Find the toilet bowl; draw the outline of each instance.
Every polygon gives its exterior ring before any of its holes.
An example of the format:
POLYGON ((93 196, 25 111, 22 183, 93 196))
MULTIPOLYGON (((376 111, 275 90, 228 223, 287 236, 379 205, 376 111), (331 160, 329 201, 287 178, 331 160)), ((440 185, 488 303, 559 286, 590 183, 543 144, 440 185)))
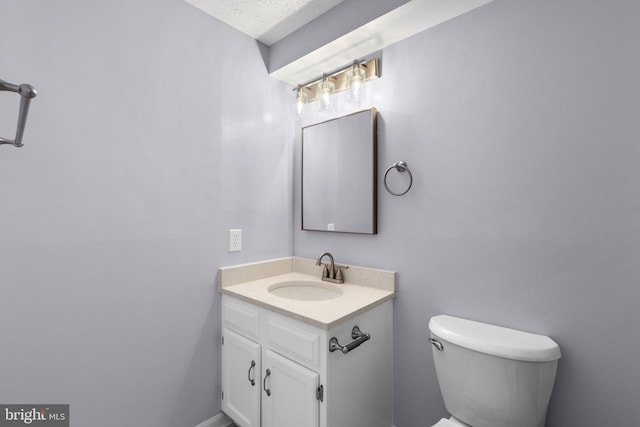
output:
POLYGON ((558 360, 561 356, 559 346, 549 337, 440 314, 430 319, 429 326, 434 360, 438 381, 447 411, 452 417, 438 421, 433 427, 544 427, 547 409, 555 378, 558 360))
POLYGON ((449 418, 451 419, 442 418, 439 422, 432 426, 433 427, 470 427, 469 425, 461 422, 457 420, 453 417, 449 418))

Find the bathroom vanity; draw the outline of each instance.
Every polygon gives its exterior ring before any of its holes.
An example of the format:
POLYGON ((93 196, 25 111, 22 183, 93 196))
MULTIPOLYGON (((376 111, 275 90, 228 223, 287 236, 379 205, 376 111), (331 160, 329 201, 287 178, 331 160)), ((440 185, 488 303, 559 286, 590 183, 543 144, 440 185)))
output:
POLYGON ((337 286, 320 281, 321 268, 313 266, 313 261, 297 258, 287 258, 268 262, 220 269, 220 289, 222 293, 222 409, 239 427, 392 427, 392 390, 393 316, 392 299, 395 294, 395 273, 351 266, 345 272, 345 283, 337 286))

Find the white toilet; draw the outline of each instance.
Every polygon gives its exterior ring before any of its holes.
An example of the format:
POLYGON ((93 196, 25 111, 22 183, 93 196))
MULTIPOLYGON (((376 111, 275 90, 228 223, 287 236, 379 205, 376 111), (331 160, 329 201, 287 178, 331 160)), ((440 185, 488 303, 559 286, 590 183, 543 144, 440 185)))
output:
POLYGON ((448 419, 443 419, 431 427, 544 427, 547 409, 555 378, 558 360, 561 356, 559 346, 548 337, 444 315, 431 317, 429 328, 437 377, 447 410, 452 416, 448 419))

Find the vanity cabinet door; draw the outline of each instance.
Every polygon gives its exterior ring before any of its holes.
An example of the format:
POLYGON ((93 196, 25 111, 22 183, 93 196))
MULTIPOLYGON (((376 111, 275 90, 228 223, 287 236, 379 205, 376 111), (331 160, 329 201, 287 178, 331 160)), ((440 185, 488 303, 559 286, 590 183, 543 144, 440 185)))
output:
POLYGON ((261 380, 260 375, 261 371, 261 346, 254 342, 224 327, 223 334, 222 359, 222 389, 223 393, 222 410, 240 427, 260 427, 260 394, 261 380))
POLYGON ((262 427, 319 427, 319 402, 316 393, 319 383, 319 374, 275 353, 267 349, 263 369, 262 400, 263 422, 262 427))

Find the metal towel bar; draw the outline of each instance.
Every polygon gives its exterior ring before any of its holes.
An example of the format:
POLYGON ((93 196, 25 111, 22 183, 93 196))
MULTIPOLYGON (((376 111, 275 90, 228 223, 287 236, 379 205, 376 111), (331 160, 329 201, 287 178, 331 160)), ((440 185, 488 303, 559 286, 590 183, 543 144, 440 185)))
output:
POLYGON ((11 144, 17 147, 21 147, 23 145, 22 140, 28 112, 31 99, 37 95, 35 88, 28 84, 15 85, 0 79, 0 91, 9 91, 18 93, 21 97, 16 135, 14 140, 7 139, 0 137, 0 144, 11 144))
POLYGON ((337 337, 332 337, 329 342, 329 351, 332 352, 339 350, 344 354, 346 354, 360 345, 371 338, 371 334, 361 332, 358 326, 354 326, 352 330, 351 336, 355 341, 350 343, 345 346, 341 346, 338 341, 337 337))

